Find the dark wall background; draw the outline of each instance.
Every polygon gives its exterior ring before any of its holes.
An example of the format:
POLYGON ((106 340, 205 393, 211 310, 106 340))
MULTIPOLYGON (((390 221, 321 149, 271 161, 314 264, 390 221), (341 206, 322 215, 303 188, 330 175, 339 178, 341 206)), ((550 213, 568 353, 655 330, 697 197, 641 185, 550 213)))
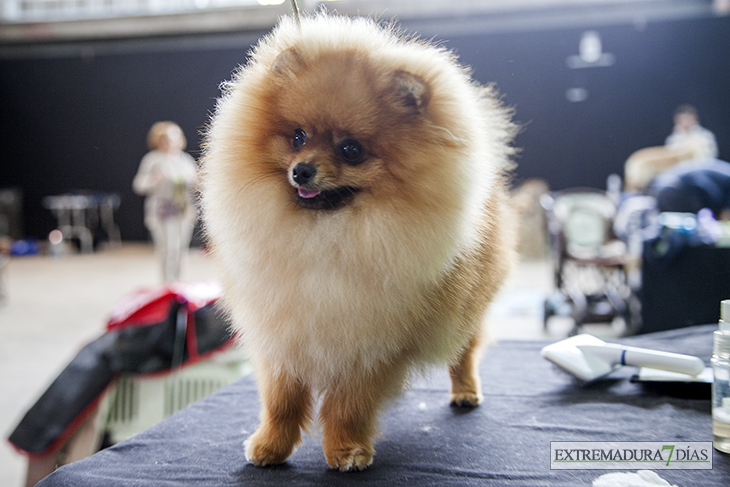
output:
MULTIPOLYGON (((545 178, 554 190, 575 186, 603 187, 609 173, 621 173, 626 157, 639 148, 662 144, 672 127, 672 112, 681 102, 697 105, 704 125, 716 133, 722 158, 730 159, 730 18, 709 18, 596 26, 589 22, 573 27, 497 33, 458 33, 449 35, 446 46, 457 51, 463 63, 473 66, 476 79, 496 83, 506 103, 516 108, 516 119, 525 125, 516 142, 522 149, 516 181, 531 177, 545 178), (581 34, 588 29, 599 31, 605 51, 617 56, 613 67, 576 70, 567 68, 566 58, 577 53, 581 34), (571 104, 564 93, 573 86, 588 90, 587 101, 571 104)), ((25 195, 24 216, 26 233, 43 239, 55 225, 55 219, 41 206, 42 197, 80 188, 119 193, 123 200, 116 217, 125 240, 142 240, 148 237, 142 221, 142 199, 131 192, 131 182, 145 149, 146 130, 157 120, 174 120, 181 125, 188 139, 188 151, 199 156, 200 133, 213 109, 219 85, 245 57, 248 49, 261 33, 233 35, 101 42, 4 50, 0 58, 0 187, 21 187, 25 195)), ((425 37, 445 38, 438 33, 422 32, 425 37)))

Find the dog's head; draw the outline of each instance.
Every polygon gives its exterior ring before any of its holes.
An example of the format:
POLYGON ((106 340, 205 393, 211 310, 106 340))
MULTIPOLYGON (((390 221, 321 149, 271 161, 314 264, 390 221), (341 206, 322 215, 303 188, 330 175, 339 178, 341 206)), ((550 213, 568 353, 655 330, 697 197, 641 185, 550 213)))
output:
POLYGON ((366 51, 354 49, 327 51, 309 57, 300 53, 301 47, 286 49, 276 57, 270 70, 272 94, 268 117, 280 168, 285 171, 292 196, 300 207, 315 210, 337 210, 353 202, 361 192, 377 193, 394 185, 393 175, 409 156, 403 151, 426 133, 425 122, 428 118, 429 87, 424 79, 417 75, 377 63, 366 51))
POLYGON ((493 89, 475 84, 453 54, 438 46, 404 36, 371 20, 318 15, 303 18, 301 28, 286 18, 254 48, 248 63, 227 83, 207 136, 204 163, 204 211, 209 229, 226 213, 228 220, 242 223, 255 217, 292 224, 291 216, 307 224, 312 216, 322 222, 367 214, 393 229, 418 228, 460 239, 477 221, 498 172, 508 163, 513 126, 493 89))

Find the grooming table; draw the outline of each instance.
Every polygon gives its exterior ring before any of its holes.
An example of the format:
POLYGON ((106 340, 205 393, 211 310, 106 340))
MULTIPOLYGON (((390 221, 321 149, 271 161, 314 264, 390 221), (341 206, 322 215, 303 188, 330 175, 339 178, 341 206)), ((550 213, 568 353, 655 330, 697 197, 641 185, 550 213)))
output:
MULTIPOLYGON (((376 445, 375 463, 364 472, 342 473, 328 469, 321 450, 319 433, 313 432, 283 466, 257 468, 244 461, 242 442, 257 427, 259 406, 255 381, 250 377, 243 378, 148 430, 80 462, 61 467, 38 486, 111 487, 193 486, 198 487, 307 485, 344 486, 353 485, 412 486, 589 486, 607 470, 550 470, 550 441, 712 441, 709 389, 667 390, 649 388, 629 381, 636 369, 626 368, 592 384, 582 385, 555 370, 538 352, 547 342, 504 341, 487 350, 481 368, 485 398, 481 406, 473 410, 448 407, 449 380, 445 371, 437 370, 427 379, 418 379, 402 398, 393 403, 382 417, 382 438, 376 445)), ((709 325, 656 333, 620 340, 626 344, 697 355, 709 363, 713 326, 709 325)), ((656 470, 660 477, 677 486, 724 486, 730 485, 730 457, 713 449, 713 470, 656 470)))

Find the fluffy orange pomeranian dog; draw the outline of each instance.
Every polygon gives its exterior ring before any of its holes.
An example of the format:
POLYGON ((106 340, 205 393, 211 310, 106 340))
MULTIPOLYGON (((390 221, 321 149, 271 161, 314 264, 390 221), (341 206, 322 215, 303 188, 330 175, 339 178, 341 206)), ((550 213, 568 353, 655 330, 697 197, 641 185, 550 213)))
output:
POLYGON ((403 388, 412 372, 432 363, 448 364, 452 381, 451 404, 474 407, 482 398, 478 367, 485 311, 511 266, 514 254, 506 188, 516 127, 492 88, 478 85, 450 52, 369 20, 321 13, 300 19, 283 18, 271 34, 263 38, 224 89, 206 135, 202 198, 205 227, 224 289, 224 303, 254 363, 262 404, 259 428, 245 443, 246 458, 258 467, 285 462, 318 412, 324 453, 328 466, 345 471, 365 469, 373 460, 378 411, 403 388))

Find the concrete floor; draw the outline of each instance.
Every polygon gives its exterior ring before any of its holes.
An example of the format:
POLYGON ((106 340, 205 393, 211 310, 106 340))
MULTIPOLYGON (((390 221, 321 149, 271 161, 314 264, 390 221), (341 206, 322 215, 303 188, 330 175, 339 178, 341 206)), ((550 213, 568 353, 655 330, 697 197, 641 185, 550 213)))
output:
MULTIPOLYGON (((70 255, 63 258, 54 258, 45 256, 12 258, 6 269, 5 282, 7 298, 0 308, 0 432, 7 437, 25 412, 80 349, 102 333, 110 308, 122 296, 136 290, 159 285, 158 263, 149 244, 125 244, 121 248, 101 251, 91 255, 70 255)), ((565 337, 570 327, 569 321, 558 319, 552 322, 548 334, 542 330, 542 302, 552 287, 551 265, 546 261, 523 262, 507 283, 491 309, 490 322, 493 337, 497 339, 544 339, 555 340, 565 337)), ((24 480, 26 460, 4 441, 0 449, 0 485, 10 487, 21 486, 24 480)), ((206 280, 216 278, 210 259, 198 250, 191 250, 188 269, 183 276, 183 280, 206 280)))

